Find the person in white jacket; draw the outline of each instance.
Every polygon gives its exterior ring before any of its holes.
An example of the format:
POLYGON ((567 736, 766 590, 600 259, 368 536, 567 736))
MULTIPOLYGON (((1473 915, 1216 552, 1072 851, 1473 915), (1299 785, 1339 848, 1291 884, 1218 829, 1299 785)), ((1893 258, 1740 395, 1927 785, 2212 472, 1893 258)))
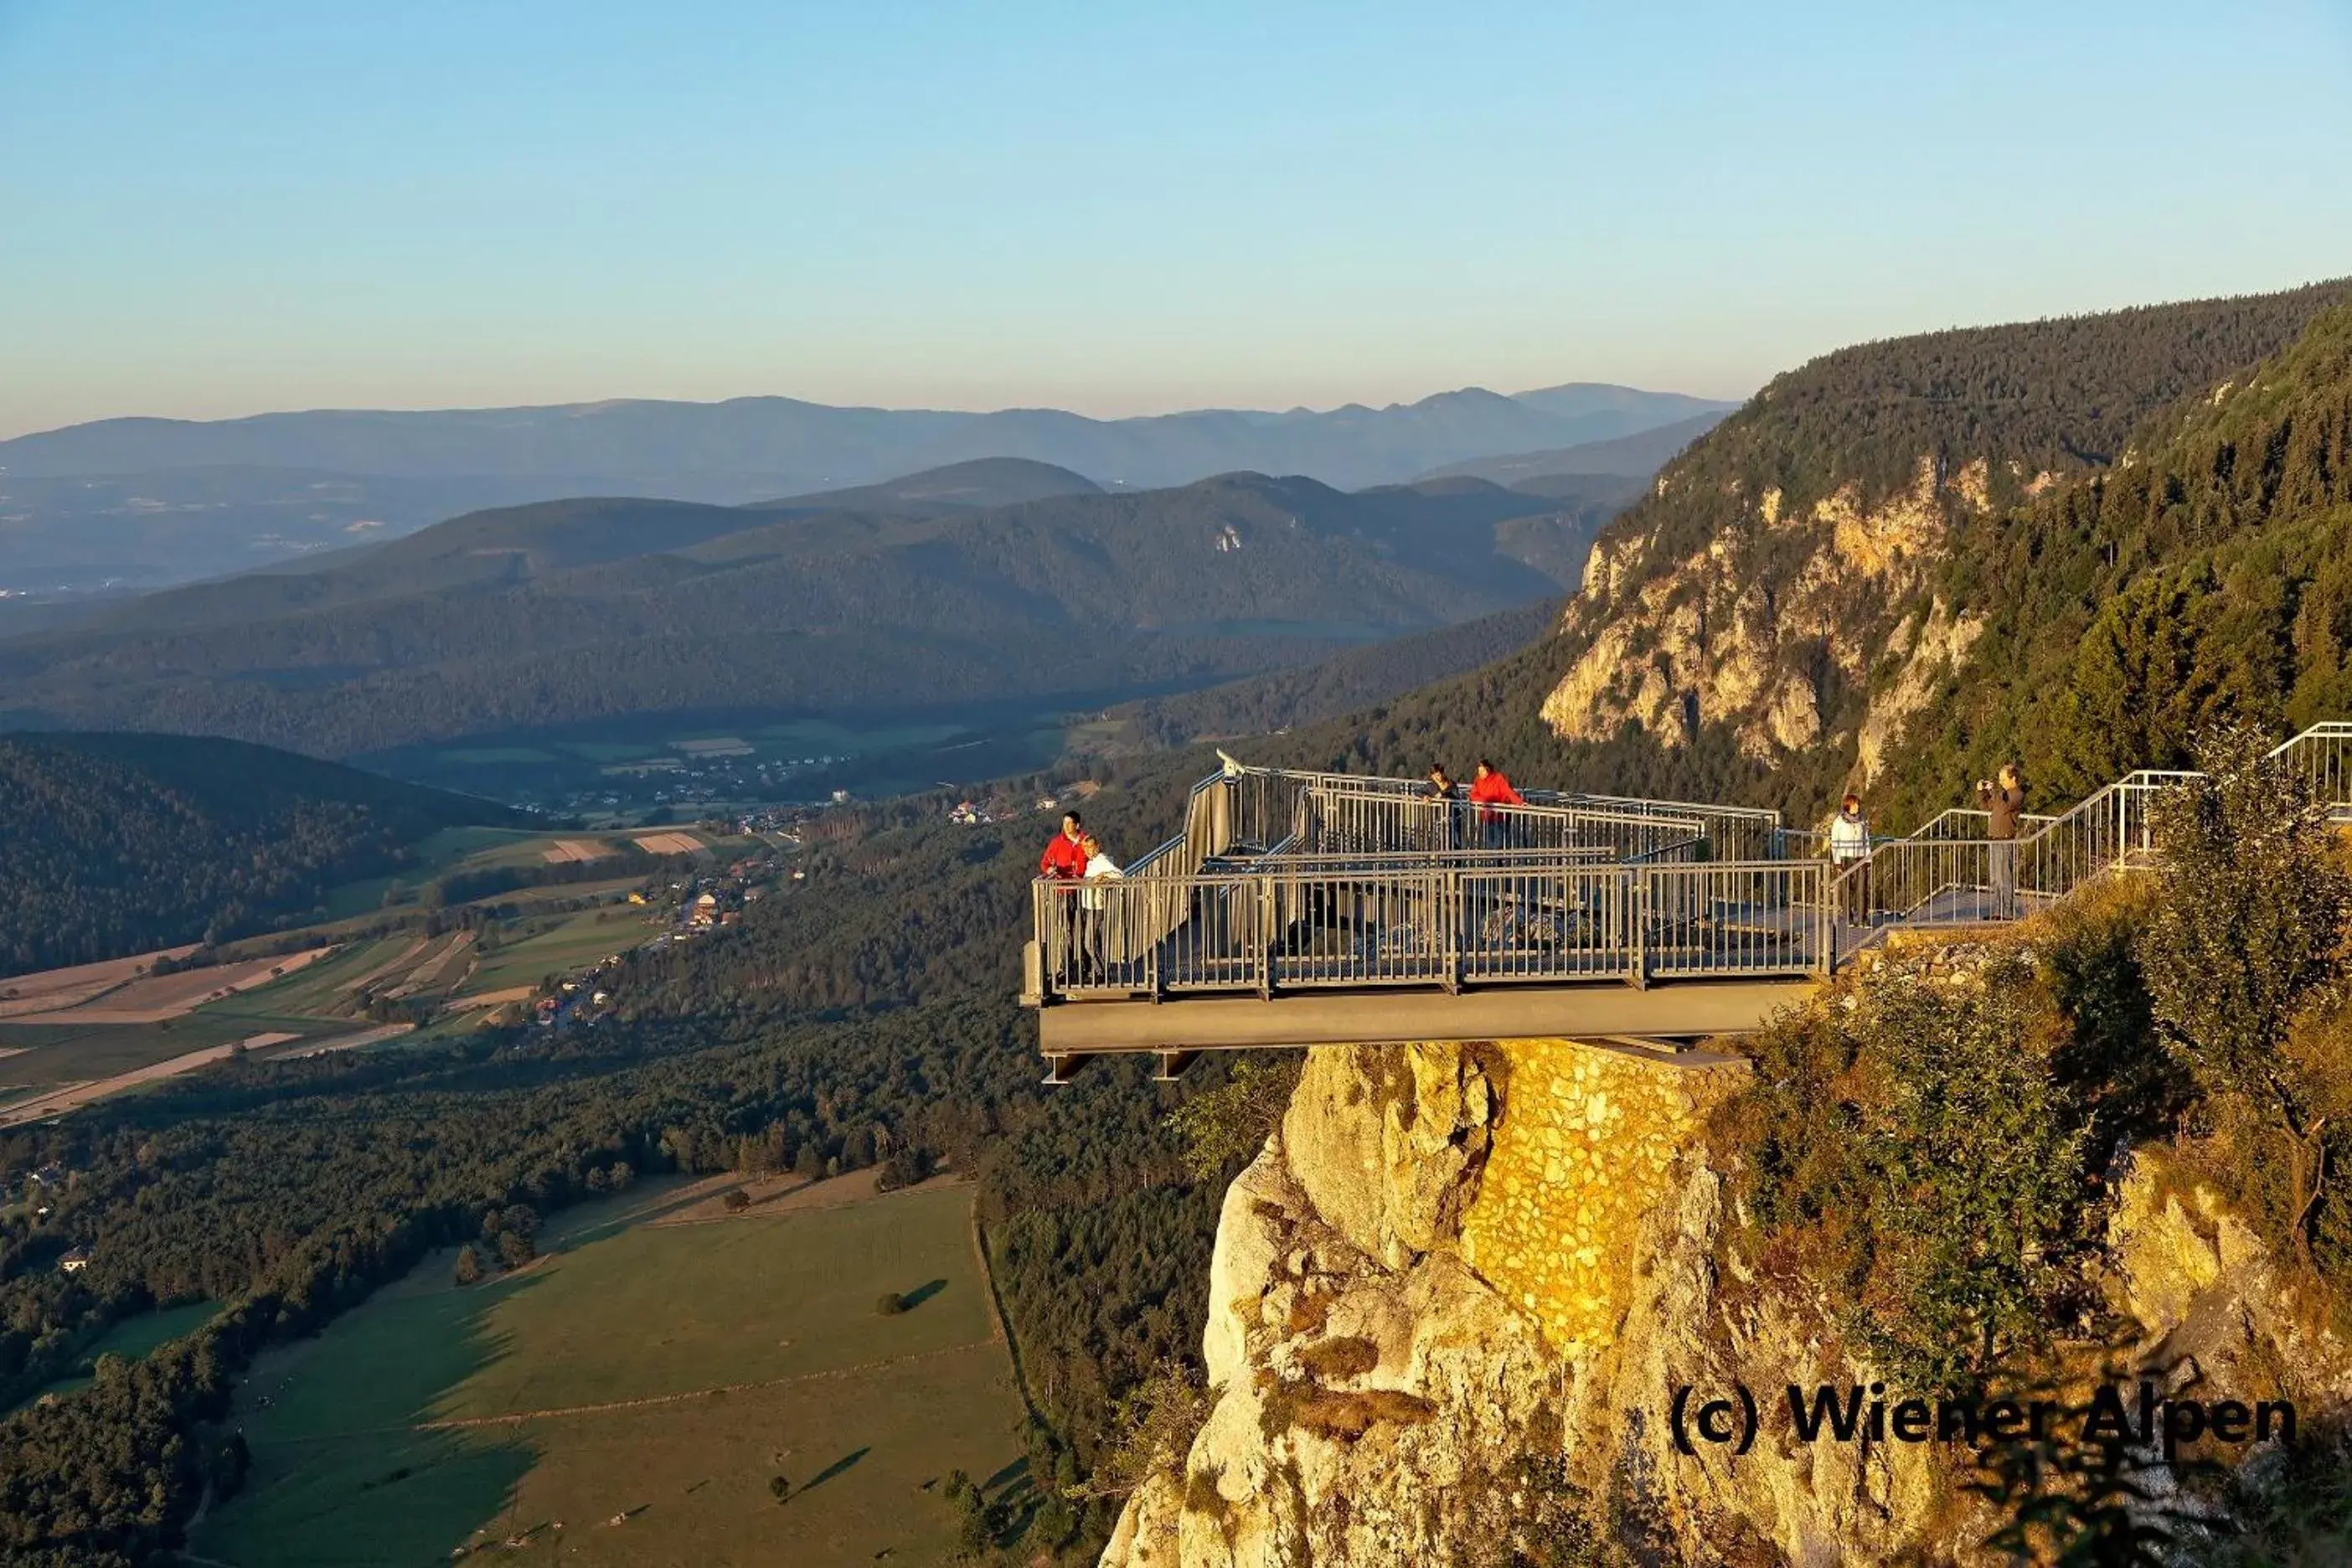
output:
POLYGON ((1078 963, 1083 983, 1103 979, 1106 973, 1103 948, 1104 928, 1109 898, 1103 883, 1124 879, 1123 869, 1104 853, 1097 839, 1090 834, 1082 837, 1079 847, 1086 858, 1084 883, 1079 892, 1078 963))
POLYGON ((1843 890, 1843 908, 1847 917, 1858 924, 1869 923, 1871 913, 1871 832, 1859 795, 1849 792, 1844 795, 1840 812, 1830 821, 1829 849, 1832 874, 1843 890))

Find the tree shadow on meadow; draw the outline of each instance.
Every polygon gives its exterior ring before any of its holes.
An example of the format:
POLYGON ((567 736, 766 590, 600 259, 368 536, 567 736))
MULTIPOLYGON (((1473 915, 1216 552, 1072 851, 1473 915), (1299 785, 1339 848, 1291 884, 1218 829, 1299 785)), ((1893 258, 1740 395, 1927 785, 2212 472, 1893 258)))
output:
POLYGON ((866 1458, 871 1451, 870 1447, 861 1447, 843 1456, 800 1488, 794 1495, 803 1495, 851 1468, 866 1458))
POLYGON ((902 1310, 910 1310, 919 1306, 946 1289, 950 1281, 944 1279, 934 1279, 908 1291, 902 1293, 899 1298, 902 1310))
POLYGON ((455 1549, 530 1534, 534 1522, 510 1517, 521 1484, 541 1458, 524 1426, 504 1424, 462 1424, 455 1396, 468 1380, 515 1353, 515 1345, 493 1322, 500 1302, 540 1285, 541 1276, 529 1273, 368 1303, 332 1324, 285 1367, 259 1364, 240 1391, 236 1416, 253 1456, 253 1469, 239 1494, 213 1510, 194 1533, 191 1548, 202 1556, 247 1568, 292 1568, 295 1564, 446 1562, 455 1549))

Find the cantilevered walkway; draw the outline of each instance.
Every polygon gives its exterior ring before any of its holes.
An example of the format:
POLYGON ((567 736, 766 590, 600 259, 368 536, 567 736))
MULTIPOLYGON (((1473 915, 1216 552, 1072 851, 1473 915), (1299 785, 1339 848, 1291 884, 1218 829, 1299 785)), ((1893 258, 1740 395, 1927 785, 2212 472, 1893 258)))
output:
MULTIPOLYGON (((1200 1049, 1313 1044, 1559 1036, 1674 1040, 1743 1031, 1892 931, 1952 929, 2007 921, 2053 903, 2095 879, 2148 862, 2148 802, 2186 773, 2138 771, 2056 816, 2028 816, 2016 840, 1990 841, 1983 812, 1949 810, 1908 837, 1876 840, 1866 863, 1832 867, 1821 832, 1785 826, 1772 810, 1677 801, 1537 793, 1520 808, 1433 799, 1418 781, 1233 766, 1193 787, 1184 833, 1135 862, 1123 880, 1036 882, 1022 1001, 1039 1009, 1041 1045, 1057 1079, 1086 1055, 1157 1051, 1171 1073, 1200 1049)), ((2309 729, 2277 749, 2327 803, 2352 807, 2352 723, 2309 729)))

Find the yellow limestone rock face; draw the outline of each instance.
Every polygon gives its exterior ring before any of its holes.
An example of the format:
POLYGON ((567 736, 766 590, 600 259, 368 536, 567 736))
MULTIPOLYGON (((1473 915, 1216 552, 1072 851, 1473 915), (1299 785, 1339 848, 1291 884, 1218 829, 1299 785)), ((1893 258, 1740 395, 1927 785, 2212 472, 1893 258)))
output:
POLYGON ((2142 1328, 2144 1350, 2158 1364, 2193 1363, 2208 1388, 2242 1392, 2279 1389, 2307 1407, 2340 1407, 2352 1398, 2352 1347, 2325 1326, 2328 1315, 2288 1269, 2280 1268, 2258 1236, 2224 1207, 2210 1188, 2175 1179, 2161 1151, 2149 1149, 2136 1154, 2121 1183, 2107 1237, 2113 1266, 2110 1296, 2142 1328))
MULTIPOLYGON (((1403 1047, 1318 1047, 1281 1125, 1225 1197, 1206 1313, 1212 1406, 1181 1466, 1133 1492, 1101 1562, 1108 1568, 1489 1568, 1526 1513, 1524 1459, 1557 1459, 1589 1494, 1622 1496, 1652 1530, 1650 1561, 1694 1565, 1780 1561, 1807 1568, 1998 1562, 1979 1545, 2000 1521, 1966 1489, 1968 1456, 1934 1445, 1794 1442, 1770 1428, 1748 1453, 1706 1445, 1680 1453, 1666 1419, 1676 1386, 1776 1398, 1788 1386, 1867 1384, 1885 1374, 1860 1359, 1840 1328, 1847 1304, 1750 1267, 1753 1239, 1706 1155, 1700 1122, 1746 1079, 1740 1063, 1546 1038, 1403 1047)), ((2168 1176, 2161 1153, 2143 1151, 2118 1186, 2106 1247, 2113 1304, 2141 1325, 2140 1354, 2221 1390, 2278 1390, 2323 1409, 2352 1400, 2352 1354, 2252 1234, 2202 1188, 2168 1176)))
MULTIPOLYGON (((1654 535, 1633 534, 1597 542, 1563 629, 1583 635, 1583 650, 1542 703, 1541 717, 1556 734, 1570 741, 1606 739, 1630 720, 1671 746, 1688 743, 1691 719, 1733 725, 1743 751, 1764 761, 1820 743, 1829 727, 1817 696, 1822 655, 1850 682, 1860 682, 1891 653, 1890 640, 1907 621, 1896 615, 1947 550, 1951 520, 1990 510, 1990 468, 1979 457, 1948 473, 1935 454, 1922 454, 1907 486, 1874 503, 1853 481, 1807 505, 1771 486, 1751 503, 1727 490, 1724 517, 1708 545, 1634 587, 1635 574, 1656 542, 1654 535)), ((1882 730, 1916 703, 1908 688, 1891 701, 1882 730)))
POLYGON ((1904 658, 1898 674, 1870 703, 1857 740, 1857 769, 1865 786, 1875 778, 1910 717, 1927 707, 1946 674, 1957 668, 1987 625, 1982 616, 1953 616, 1942 598, 1934 599, 1914 642, 1910 634, 1915 622, 1907 618, 1889 645, 1889 653, 1904 658))
POLYGON ((1636 1048, 1583 1045, 1563 1038, 1508 1042, 1511 1091, 1478 1192, 1461 1229, 1463 1259, 1538 1323, 1548 1342, 1571 1357, 1612 1344, 1631 1291, 1639 1227, 1672 1194, 1675 1163, 1694 1142, 1708 1110, 1746 1079, 1746 1063, 1725 1058, 1702 1067, 1675 1067, 1636 1048))
POLYGON ((1548 1039, 1385 1047, 1333 1046, 1311 1050, 1296 1097, 1267 1147, 1227 1192, 1212 1271, 1205 1347, 1213 1403, 1179 1474, 1159 1477, 1132 1494, 1103 1561, 1108 1568, 1363 1568, 1481 1563, 1514 1513, 1512 1466, 1530 1450, 1560 1451, 1578 1383, 1599 1374, 1593 1349, 1609 1342, 1637 1286, 1644 1212, 1675 1205, 1670 1179, 1707 1103, 1738 1081, 1743 1067, 1706 1058, 1696 1068, 1640 1053, 1548 1039), (1583 1159, 1555 1157, 1572 1142, 1583 1159))
MULTIPOLYGON (((1864 510, 1860 503, 1860 486, 1850 482, 1815 505, 1816 521, 1830 531, 1834 552, 1851 569, 1868 578, 1884 579, 1899 566, 1941 550, 1946 525, 1937 466, 1933 456, 1921 456, 1911 489, 1895 495, 1876 508, 1864 510)), ((1980 459, 1964 470, 1983 482, 1983 465, 1980 459)))

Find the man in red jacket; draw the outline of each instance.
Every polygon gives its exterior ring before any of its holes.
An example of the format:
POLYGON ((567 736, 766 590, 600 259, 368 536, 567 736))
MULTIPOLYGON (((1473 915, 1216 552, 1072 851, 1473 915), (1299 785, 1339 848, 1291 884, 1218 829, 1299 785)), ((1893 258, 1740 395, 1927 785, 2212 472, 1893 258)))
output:
POLYGON ((1081 939, 1076 888, 1084 879, 1089 857, 1084 847, 1084 833, 1080 815, 1074 811, 1064 814, 1061 832, 1051 840, 1040 857, 1040 878, 1057 885, 1054 889, 1056 942, 1045 955, 1049 973, 1059 984, 1068 984, 1079 960, 1081 939))
POLYGON ((1507 838, 1505 815, 1496 807, 1525 805, 1525 801, 1505 775, 1483 757, 1476 763, 1469 799, 1480 805, 1480 819, 1487 848, 1502 847, 1507 838))

